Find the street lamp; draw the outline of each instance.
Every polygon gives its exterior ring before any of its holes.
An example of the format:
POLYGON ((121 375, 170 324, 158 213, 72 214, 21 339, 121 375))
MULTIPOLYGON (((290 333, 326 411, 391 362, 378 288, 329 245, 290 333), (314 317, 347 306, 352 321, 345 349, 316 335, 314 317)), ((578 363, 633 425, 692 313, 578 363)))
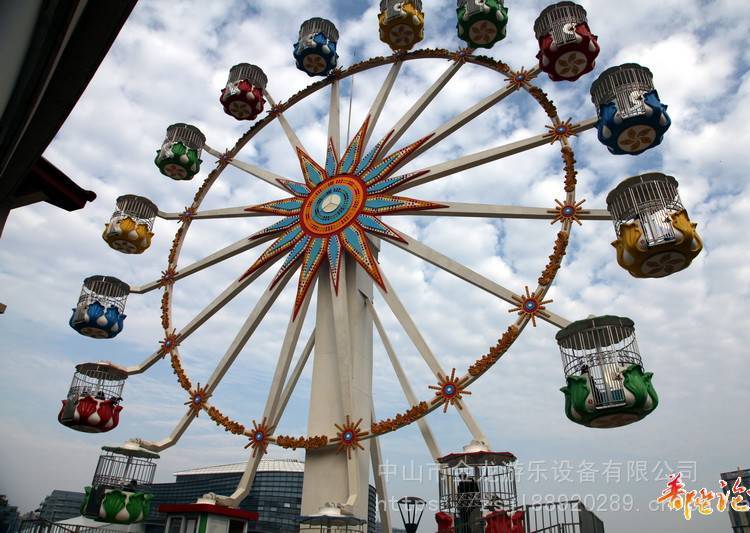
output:
POLYGON ((399 510, 405 529, 407 533, 416 533, 423 513, 426 502, 422 498, 411 496, 401 498, 397 503, 399 510))

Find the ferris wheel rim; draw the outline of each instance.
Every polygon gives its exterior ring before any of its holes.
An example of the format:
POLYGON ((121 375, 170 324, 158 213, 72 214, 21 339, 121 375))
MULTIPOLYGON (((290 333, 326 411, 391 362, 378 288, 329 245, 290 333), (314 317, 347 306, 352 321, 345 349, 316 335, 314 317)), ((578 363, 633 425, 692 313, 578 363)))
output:
MULTIPOLYGON (((455 62, 475 64, 505 74, 509 84, 530 94, 544 109, 552 123, 549 129, 550 144, 560 141, 565 170, 565 206, 576 205, 574 153, 567 139, 570 134, 575 135, 574 125, 560 120, 555 106, 540 89, 531 83, 538 72, 534 69, 514 71, 504 62, 484 56, 474 56, 471 49, 464 49, 453 52, 443 49, 426 49, 368 59, 344 69, 338 69, 329 76, 299 91, 283 103, 274 104, 268 115, 254 124, 238 140, 234 147, 219 155, 217 166, 201 184, 190 207, 186 208, 188 215, 195 214, 212 187, 226 167, 234 164, 234 157, 259 133, 277 117, 284 121, 283 112, 320 90, 343 79, 371 69, 418 59, 447 59, 455 62)), ((488 371, 511 346, 531 320, 534 324, 537 313, 527 313, 520 307, 509 312, 518 312, 519 318, 501 337, 495 347, 504 347, 499 355, 490 353, 476 361, 455 383, 463 390, 488 371)), ((162 347, 167 349, 162 356, 171 355, 173 368, 183 389, 189 392, 205 393, 199 385, 196 390, 181 368, 179 340, 172 326, 172 295, 174 282, 164 284, 165 291, 162 300, 162 323, 166 342, 173 336, 174 345, 162 347)), ((369 431, 356 435, 358 440, 366 440, 392 432, 421 419, 431 412, 452 402, 439 398, 439 392, 429 399, 412 406, 405 414, 395 415, 393 419, 373 420, 372 424, 387 424, 381 431, 369 431), (407 422, 389 428, 389 422, 408 417, 407 422)), ((533 294, 526 288, 527 297, 533 297, 538 303, 538 311, 543 317, 545 297, 553 282, 562 260, 573 224, 581 221, 569 216, 561 216, 562 230, 558 233, 553 254, 540 279, 551 269, 547 285, 538 284, 533 294)), ((281 435, 269 438, 266 445, 273 443, 286 448, 318 448, 335 446, 341 441, 340 434, 332 436, 289 437, 281 435), (279 437, 288 444, 276 442, 279 437)), ((264 419, 260 426, 253 420, 254 429, 250 431, 240 424, 225 417, 207 402, 207 398, 201 398, 202 408, 194 412, 193 417, 203 410, 214 410, 213 421, 232 432, 252 438, 261 428, 264 433, 274 432, 275 426, 269 429, 264 419), (239 429, 243 431, 232 431, 228 428, 239 429)), ((188 216, 182 218, 170 251, 166 273, 175 272, 182 246, 194 217, 188 216)), ((213 156, 219 152, 206 148, 213 156)), ((442 378, 449 379, 446 373, 442 378)))

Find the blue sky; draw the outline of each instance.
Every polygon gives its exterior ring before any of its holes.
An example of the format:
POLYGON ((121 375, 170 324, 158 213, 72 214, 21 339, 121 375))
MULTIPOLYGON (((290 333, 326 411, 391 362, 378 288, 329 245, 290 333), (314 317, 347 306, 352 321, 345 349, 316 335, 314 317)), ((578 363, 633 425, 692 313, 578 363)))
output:
MULTIPOLYGON (((648 66, 674 123, 661 146, 639 157, 611 156, 590 131, 573 140, 580 171, 578 195, 591 208, 603 208, 607 192, 623 178, 648 170, 661 170, 678 178, 681 196, 704 241, 705 249, 688 270, 660 280, 635 280, 615 264, 612 224, 590 221, 574 231, 571 248, 550 295, 552 310, 572 320, 595 314, 620 314, 634 319, 645 367, 653 373, 662 404, 640 424, 606 432, 575 426, 564 417, 561 387, 564 382, 553 326, 529 327, 508 355, 474 386, 467 402, 496 450, 514 451, 525 468, 518 487, 527 497, 589 495, 607 499, 632 497, 637 512, 600 511, 609 531, 716 531, 729 526, 724 513, 685 522, 675 514, 648 511, 648 503, 661 493, 665 471, 695 463, 695 488, 717 486, 719 472, 747 465, 747 346, 750 339, 746 218, 750 203, 744 151, 750 143, 750 56, 746 47, 747 9, 742 1, 583 2, 602 48, 596 71, 573 84, 539 81, 565 118, 586 119, 596 114, 587 92, 595 76, 609 66, 632 61, 648 66), (647 479, 628 480, 627 470, 644 468, 647 479), (572 482, 559 473, 572 464, 572 482), (596 470, 593 483, 580 473, 596 470)), ((112 274, 135 286, 160 277, 177 224, 157 220, 153 247, 143 256, 123 256, 109 249, 99 236, 119 194, 134 193, 149 197, 164 211, 180 211, 214 162, 206 153, 203 173, 191 183, 175 183, 159 174, 152 162, 167 125, 181 120, 199 126, 215 149, 230 147, 247 127, 224 115, 217 100, 230 66, 243 60, 258 64, 268 73, 270 94, 282 101, 311 82, 294 67, 290 52, 300 22, 313 15, 331 18, 339 26, 341 64, 389 52, 377 37, 375 2, 242 3, 229 1, 168 3, 142 0, 46 156, 83 186, 98 192, 97 202, 72 215, 41 204, 12 212, 0 248, 0 298, 9 308, 0 320, 0 427, 4 436, 0 464, 0 490, 24 510, 33 509, 52 488, 79 490, 90 481, 100 447, 137 436, 156 440, 168 434, 183 412, 185 397, 165 362, 127 381, 121 427, 106 435, 77 434, 54 420, 77 362, 104 359, 132 365, 152 352, 161 338, 158 293, 129 297, 125 331, 112 342, 81 338, 66 325, 84 277, 95 273, 112 274)), ((380 264, 444 366, 462 368, 486 351, 512 319, 504 304, 385 244, 380 264)), ((517 292, 535 280, 549 255, 556 230, 545 222, 397 217, 393 225, 517 292)), ((410 190, 419 199, 547 206, 562 197, 559 155, 549 146, 410 190)), ((245 349, 213 399, 222 410, 247 424, 259 416, 294 294, 288 289, 245 349)), ((508 99, 419 158, 410 168, 420 168, 545 131, 545 115, 521 93, 508 99)), ((269 279, 268 274, 219 313, 183 347, 185 366, 195 382, 204 382, 269 279)), ((245 461, 244 439, 230 437, 202 415, 177 446, 163 454, 156 477, 167 482, 173 472, 200 466, 245 461)), ((429 456, 415 427, 382 438, 384 456, 399 472, 389 485, 390 494, 436 498, 437 482, 427 479, 429 456)), ((430 131, 504 84, 499 76, 468 66, 456 77, 402 141, 406 143, 430 131)), ((250 251, 177 285, 175 323, 184 324, 256 259, 250 251)), ((547 2, 510 3, 508 38, 488 52, 517 68, 535 63, 534 19, 547 2)), ((264 220, 242 219, 192 224, 180 264, 187 264, 262 228, 264 220)), ((446 67, 445 62, 429 60, 405 67, 373 137, 377 139, 446 67)), ((278 198, 277 191, 237 170, 229 170, 212 190, 203 208, 249 205, 278 198)), ((299 167, 276 124, 243 150, 239 158, 299 179, 299 167)), ((289 121, 313 156, 323 157, 328 93, 323 91, 289 112, 289 121)), ((382 301, 375 302, 419 397, 427 399, 433 378, 382 301)), ((453 0, 428 2, 425 47, 458 48, 453 0)), ((375 401, 379 418, 407 407, 380 344, 376 340, 375 401)), ((444 453, 460 449, 470 438, 455 411, 428 417, 444 453)), ((352 129, 358 127, 388 69, 381 69, 355 78, 352 129)), ((309 382, 303 379, 279 428, 285 435, 305 432, 309 382)), ((272 456, 297 455, 275 448, 272 456)))

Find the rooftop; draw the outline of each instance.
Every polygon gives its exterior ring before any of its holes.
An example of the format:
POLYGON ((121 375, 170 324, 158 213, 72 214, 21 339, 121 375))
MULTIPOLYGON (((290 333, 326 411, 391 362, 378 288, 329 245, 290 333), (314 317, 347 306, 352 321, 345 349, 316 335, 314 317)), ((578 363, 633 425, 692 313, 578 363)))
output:
MULTIPOLYGON (((268 459, 262 459, 260 463, 257 472, 264 472, 277 471, 286 472, 304 472, 304 462, 296 459, 276 459, 270 458, 268 459)), ((175 476, 209 475, 214 474, 220 474, 243 473, 246 466, 246 462, 203 467, 174 473, 175 476)))

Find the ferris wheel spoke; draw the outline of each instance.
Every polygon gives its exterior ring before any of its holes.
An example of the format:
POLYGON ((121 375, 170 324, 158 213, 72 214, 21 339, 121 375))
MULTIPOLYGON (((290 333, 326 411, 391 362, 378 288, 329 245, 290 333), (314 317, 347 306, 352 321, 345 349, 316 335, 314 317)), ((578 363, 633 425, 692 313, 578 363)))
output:
MULTIPOLYGON (((233 282, 218 296, 209 304, 180 331, 175 333, 180 340, 182 342, 248 286, 264 273, 271 266, 279 260, 280 256, 271 259, 260 268, 240 280, 233 282)), ((141 364, 126 368, 128 375, 132 375, 139 374, 145 371, 165 356, 161 349, 148 356, 141 364)))
POLYGON ((278 407, 275 411, 272 419, 275 425, 279 423, 284 412, 300 378, 314 347, 315 341, 315 332, 313 331, 300 356, 284 388, 278 407))
POLYGON ((369 123, 368 130, 365 134, 363 141, 363 147, 367 147, 371 136, 376 126, 386 102, 387 102, 395 82, 398 77, 403 61, 397 61, 392 66, 386 78, 370 108, 369 115, 370 119, 369 123))
MULTIPOLYGON (((394 315, 416 348, 435 376, 438 380, 447 375, 423 337, 385 276, 381 273, 383 282, 383 286, 378 285, 378 289, 394 315)), ((487 438, 465 405, 461 403, 461 408, 457 410, 474 439, 484 442, 488 442, 487 438)))
MULTIPOLYGON (((281 126, 293 149, 296 155, 298 149, 306 153, 307 152, 287 120, 282 111, 279 112, 277 117, 281 126)), ((269 104, 272 108, 276 106, 276 104, 274 100, 268 92, 264 89, 264 93, 269 104)))
POLYGON ((184 433, 196 417, 195 412, 191 409, 189 407, 186 413, 169 436, 166 438, 159 441, 150 441, 138 438, 132 440, 143 448, 156 453, 163 451, 177 444, 184 433))
MULTIPOLYGON (((180 280, 198 272, 265 243, 273 239, 275 235, 267 235, 253 239, 246 237, 220 250, 177 271, 174 277, 174 281, 180 280)), ((135 294, 143 294, 161 287, 163 283, 161 279, 139 286, 130 287, 130 293, 135 294)))
MULTIPOLYGON (((498 160, 506 157, 549 144, 551 140, 549 132, 538 135, 458 158, 454 160, 416 171, 423 174, 393 189, 394 193, 408 189, 498 160)), ((576 124, 571 128, 573 133, 579 133, 594 128, 598 119, 592 118, 576 124)))
MULTIPOLYGON (((386 475, 382 467, 383 463, 379 439, 376 437, 370 441, 370 454, 373 476, 375 483, 376 493, 379 500, 383 502, 389 502, 387 491, 387 480, 386 475)), ((392 531, 391 527, 392 521, 391 522, 390 506, 386 504, 380 509, 381 531, 392 531)), ((371 419, 375 420, 374 404, 371 410, 371 419)))
MULTIPOLYGON (((311 286, 297 314, 293 311, 289 321, 264 410, 263 421, 268 420, 269 431, 273 433, 286 404, 281 408, 282 394, 282 387, 285 383, 292 359, 307 312, 311 297, 313 286, 311 286)), ((235 506, 245 499, 251 488, 260 462, 259 458, 263 457, 266 449, 256 449, 248 459, 245 469, 237 487, 230 497, 221 497, 221 505, 235 506)))
MULTIPOLYGON (((280 183, 285 179, 281 176, 258 166, 235 159, 231 159, 229 164, 270 184, 285 191, 288 190, 280 183)), ((218 159, 222 157, 222 153, 208 146, 204 146, 204 150, 218 159)))
MULTIPOLYGON (((370 299, 366 298, 367 307, 374 323, 379 336, 388 356, 408 403, 412 406, 418 404, 418 400, 399 361, 394 348, 370 299)), ((417 422, 419 429, 431 455, 435 461, 442 456, 433 434, 425 418, 419 418, 417 422)))
POLYGON ((462 67, 464 63, 460 61, 454 61, 450 65, 441 75, 423 94, 401 118, 393 128, 393 133, 381 150, 381 154, 388 154, 394 146, 408 130, 415 121, 458 71, 462 67))
MULTIPOLYGON (((401 212, 394 212, 392 216, 404 215, 421 216, 485 218, 551 220, 557 216, 556 211, 548 208, 486 204, 447 202, 435 202, 445 207, 426 210, 408 210, 401 212)), ((579 211, 576 217, 582 220, 588 220, 611 221, 611 214, 605 209, 591 209, 579 211)))
MULTIPOLYGON (((471 269, 444 255, 430 247, 401 232, 397 232, 402 241, 385 237, 388 242, 461 279, 489 293, 514 306, 518 305, 517 299, 522 298, 515 293, 471 269)), ((539 314, 537 317, 561 328, 565 327, 572 322, 551 312, 546 310, 545 314, 539 314)))
POLYGON ((235 360, 282 291, 291 277, 295 273, 296 269, 289 269, 281 278, 272 280, 269 286, 261 296, 219 363, 205 385, 206 392, 210 395, 216 388, 221 380, 235 360))
MULTIPOLYGON (((247 207, 235 207, 228 208, 200 211, 190 215, 191 220, 214 219, 242 218, 249 217, 269 216, 267 213, 252 211, 247 211, 247 207)), ((158 216, 166 220, 179 220, 183 215, 183 213, 172 213, 159 211, 158 216)))
POLYGON ((330 98, 329 124, 328 127, 328 137, 333 146, 336 153, 340 153, 340 85, 339 80, 335 80, 331 85, 330 98))

